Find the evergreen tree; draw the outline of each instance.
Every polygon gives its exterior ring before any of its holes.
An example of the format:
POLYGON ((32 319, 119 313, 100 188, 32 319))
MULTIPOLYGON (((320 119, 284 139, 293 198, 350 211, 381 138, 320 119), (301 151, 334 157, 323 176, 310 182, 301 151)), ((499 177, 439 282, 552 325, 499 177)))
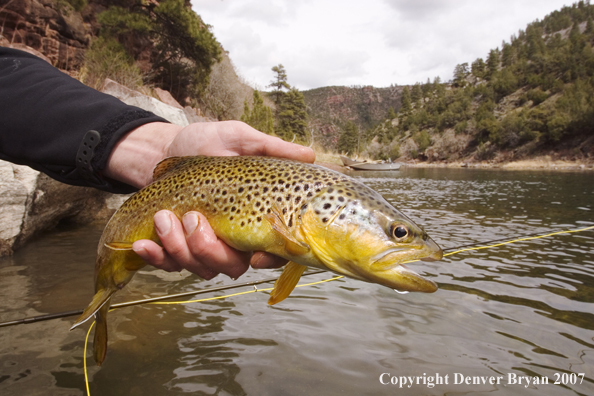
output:
POLYGON ((305 140, 307 127, 307 112, 303 94, 295 88, 291 88, 285 95, 280 105, 277 121, 278 121, 277 135, 286 140, 291 140, 295 137, 303 141, 305 140))
POLYGON ((453 80, 454 86, 459 87, 463 87, 467 84, 465 80, 469 73, 468 67, 468 63, 457 64, 454 70, 454 78, 453 80))
POLYGON ((397 117, 396 112, 395 112, 393 107, 390 107, 388 111, 387 119, 390 120, 392 120, 396 118, 397 117))
POLYGON ((412 103, 416 103, 420 102, 423 97, 421 85, 420 83, 416 83, 415 85, 414 83, 411 93, 411 100, 414 102, 412 103))
POLYGON ((209 28, 184 0, 165 0, 158 2, 146 2, 139 0, 133 0, 120 4, 128 4, 124 7, 112 6, 98 16, 102 29, 101 36, 116 38, 125 46, 127 51, 134 57, 138 56, 140 51, 147 48, 138 48, 138 37, 147 37, 146 45, 154 45, 151 52, 152 74, 152 82, 170 91, 181 102, 192 93, 196 94, 206 87, 211 69, 214 63, 220 60, 221 48, 209 28))
POLYGON ((412 108, 411 103, 411 95, 408 86, 405 86, 403 89, 401 99, 401 107, 400 112, 405 113, 406 113, 410 112, 412 108))
POLYGON ((487 77, 489 78, 497 71, 499 66, 500 58, 499 50, 498 49, 494 49, 489 52, 489 54, 486 62, 487 70, 487 77))
POLYGON ((471 68, 471 72, 475 77, 480 78, 484 78, 486 70, 486 67, 485 63, 482 58, 478 58, 472 63, 471 68))
POLYGON ((241 117, 241 120, 256 129, 267 134, 272 134, 274 131, 274 122, 271 108, 265 105, 261 96, 257 89, 253 91, 253 106, 251 110, 250 109, 246 98, 244 102, 244 113, 241 117))
POLYGON ((339 138, 338 144, 338 148, 339 152, 354 154, 358 151, 358 129, 356 125, 350 120, 346 125, 344 130, 339 138))
POLYGON ((268 86, 269 87, 273 88, 272 92, 268 95, 272 96, 276 107, 276 113, 278 117, 280 111, 280 107, 284 97, 286 93, 284 90, 289 90, 290 86, 287 81, 287 74, 284 65, 280 64, 271 68, 271 70, 276 74, 274 78, 268 86))

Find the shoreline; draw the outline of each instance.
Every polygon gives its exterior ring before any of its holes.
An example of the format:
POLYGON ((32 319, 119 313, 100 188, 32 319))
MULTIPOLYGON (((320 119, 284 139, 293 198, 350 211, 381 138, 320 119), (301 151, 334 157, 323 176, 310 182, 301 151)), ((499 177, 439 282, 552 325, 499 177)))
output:
POLYGON ((581 161, 551 160, 540 158, 535 159, 504 162, 452 162, 448 163, 426 162, 405 162, 405 166, 420 168, 455 168, 478 169, 520 170, 535 170, 558 171, 594 171, 594 163, 581 161))
MULTIPOLYGON (((430 162, 410 160, 406 161, 401 161, 404 167, 419 168, 450 168, 473 169, 523 170, 560 171, 594 171, 594 160, 554 160, 546 156, 523 160, 495 162, 491 161, 476 162, 466 161, 444 162, 430 162)), ((324 166, 336 170, 341 170, 348 169, 342 163, 338 154, 322 153, 316 153, 316 164, 324 166)))

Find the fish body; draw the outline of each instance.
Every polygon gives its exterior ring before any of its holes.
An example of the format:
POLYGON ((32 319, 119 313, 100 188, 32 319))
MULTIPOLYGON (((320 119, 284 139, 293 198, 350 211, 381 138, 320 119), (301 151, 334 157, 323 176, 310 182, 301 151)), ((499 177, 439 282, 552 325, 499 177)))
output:
POLYGON ((402 291, 434 292, 438 287, 400 264, 420 259, 441 259, 442 251, 424 231, 370 188, 345 175, 315 165, 268 157, 172 157, 161 162, 154 171, 154 182, 130 197, 110 219, 99 241, 95 273, 95 297, 72 328, 86 321, 95 314, 97 322, 94 349, 95 360, 100 365, 104 359, 107 347, 106 317, 112 295, 127 284, 144 263, 131 249, 133 242, 144 238, 159 242, 152 218, 158 210, 169 209, 181 218, 186 212, 195 210, 205 215, 218 238, 234 248, 243 251, 264 251, 290 260, 275 286, 268 304, 278 303, 289 295, 307 266, 328 270, 352 278, 379 284, 402 291))

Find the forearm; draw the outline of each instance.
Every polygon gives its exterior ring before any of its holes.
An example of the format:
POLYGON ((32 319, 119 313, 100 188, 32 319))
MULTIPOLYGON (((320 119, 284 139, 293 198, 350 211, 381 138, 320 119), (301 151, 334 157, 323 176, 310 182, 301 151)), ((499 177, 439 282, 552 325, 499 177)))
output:
POLYGON ((38 58, 24 52, 0 47, 0 159, 30 166, 64 183, 95 187, 114 192, 130 192, 135 189, 116 181, 101 179, 102 171, 106 166, 111 152, 120 139, 130 131, 144 124, 164 120, 147 111, 125 104, 114 97, 95 91, 38 58), (76 156, 88 130, 96 130, 100 137, 99 145, 95 148, 89 163, 91 172, 82 171, 76 156))

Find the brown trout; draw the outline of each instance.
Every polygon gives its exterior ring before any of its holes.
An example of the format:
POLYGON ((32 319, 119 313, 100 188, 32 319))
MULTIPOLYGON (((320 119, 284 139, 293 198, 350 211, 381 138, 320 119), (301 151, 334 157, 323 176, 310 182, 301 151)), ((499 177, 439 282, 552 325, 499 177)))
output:
POLYGON ((97 326, 94 337, 94 358, 99 366, 103 362, 107 349, 107 315, 112 295, 125 286, 145 263, 132 249, 132 242, 142 239, 158 240, 153 221, 156 212, 163 209, 171 210, 180 218, 188 211, 196 210, 204 214, 218 237, 232 247, 242 251, 262 251, 274 254, 290 261, 275 284, 269 300, 271 305, 281 301, 290 294, 307 266, 327 270, 352 278, 380 284, 401 291, 435 292, 437 285, 403 266, 403 262, 421 259, 438 260, 442 258, 442 250, 424 231, 370 188, 343 174, 314 165, 267 157, 200 157, 174 157, 163 160, 154 170, 154 182, 129 198, 110 219, 99 241, 95 272, 95 294, 90 304, 72 327, 73 329, 95 315, 97 326))

